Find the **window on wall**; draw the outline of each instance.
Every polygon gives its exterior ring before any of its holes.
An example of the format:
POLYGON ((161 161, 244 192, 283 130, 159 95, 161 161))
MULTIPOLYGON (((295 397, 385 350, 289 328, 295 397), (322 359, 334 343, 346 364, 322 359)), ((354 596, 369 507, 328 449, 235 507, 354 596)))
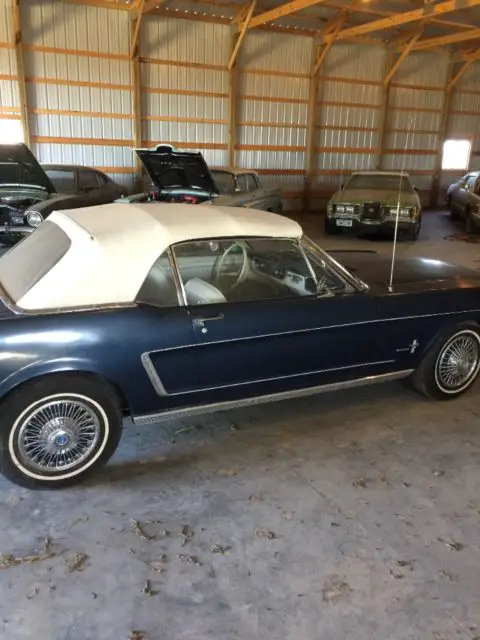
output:
POLYGON ((21 121, 17 119, 9 119, 0 117, 0 143, 8 144, 24 142, 24 137, 22 125, 21 121))
POLYGON ((471 140, 451 139, 445 141, 443 146, 442 169, 447 170, 467 170, 469 164, 471 149, 471 140))

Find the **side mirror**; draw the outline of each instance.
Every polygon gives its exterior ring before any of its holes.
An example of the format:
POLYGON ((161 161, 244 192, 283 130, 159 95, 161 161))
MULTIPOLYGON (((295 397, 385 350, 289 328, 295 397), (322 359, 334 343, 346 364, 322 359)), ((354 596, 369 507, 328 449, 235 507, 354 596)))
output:
POLYGON ((419 190, 417 186, 415 185, 411 185, 413 186, 413 190, 418 193, 419 190))
POLYGON ((343 189, 345 185, 344 183, 341 183, 340 188, 340 190, 344 190, 343 189))

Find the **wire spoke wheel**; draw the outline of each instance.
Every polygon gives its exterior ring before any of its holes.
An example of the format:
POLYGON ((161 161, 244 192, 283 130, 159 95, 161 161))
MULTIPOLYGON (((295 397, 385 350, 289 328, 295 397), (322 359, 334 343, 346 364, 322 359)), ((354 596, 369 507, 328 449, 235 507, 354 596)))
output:
POLYGON ((473 331, 467 330, 453 336, 443 347, 438 356, 436 364, 436 378, 439 386, 445 393, 453 393, 461 391, 465 388, 473 381, 477 374, 480 366, 480 339, 477 333, 473 331))
POLYGON ((78 469, 87 464, 97 449, 101 438, 102 426, 98 414, 90 404, 77 398, 65 396, 37 403, 30 409, 25 412, 17 429, 16 445, 20 462, 27 468, 34 472, 51 475, 61 474, 78 469))

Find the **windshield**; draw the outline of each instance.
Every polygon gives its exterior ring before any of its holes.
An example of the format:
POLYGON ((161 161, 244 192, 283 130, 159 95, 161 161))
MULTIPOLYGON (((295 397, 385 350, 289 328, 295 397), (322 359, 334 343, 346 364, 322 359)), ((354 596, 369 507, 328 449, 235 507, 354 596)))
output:
POLYGON ((233 174, 225 171, 214 171, 216 170, 210 172, 221 195, 232 195, 235 191, 235 182, 233 174))
POLYGON ((47 175, 53 184, 57 192, 62 193, 75 193, 75 178, 73 170, 51 169, 44 169, 47 175))
POLYGON ((303 236, 301 242, 304 249, 312 264, 316 263, 341 276, 355 289, 363 291, 369 288, 367 284, 355 276, 342 265, 331 257, 329 254, 324 251, 314 242, 306 236, 303 236))
POLYGON ((10 162, 0 162, 0 185, 26 185, 46 190, 40 185, 38 185, 38 171, 31 165, 27 163, 10 162))
POLYGON ((406 176, 383 174, 358 174, 352 176, 345 186, 345 189, 380 190, 412 192, 412 187, 409 180, 406 176), (401 189, 400 186, 400 180, 401 182, 401 189))

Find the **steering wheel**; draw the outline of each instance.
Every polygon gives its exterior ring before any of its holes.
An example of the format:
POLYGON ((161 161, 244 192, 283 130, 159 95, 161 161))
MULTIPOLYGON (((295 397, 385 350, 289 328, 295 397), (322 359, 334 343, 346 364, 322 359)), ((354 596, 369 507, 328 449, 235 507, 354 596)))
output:
MULTIPOLYGON (((228 290, 232 290, 244 281, 247 276, 249 268, 249 262, 246 245, 240 243, 232 243, 225 251, 214 266, 213 273, 214 279, 216 283, 223 291, 228 290), (228 271, 228 267, 224 273, 223 269, 226 265, 226 261, 232 252, 238 248, 241 250, 243 261, 240 269, 228 271), (223 284, 221 288, 221 280, 225 278, 234 278, 233 284, 227 287, 223 284)), ((229 267, 231 268, 237 266, 233 264, 229 267)))

